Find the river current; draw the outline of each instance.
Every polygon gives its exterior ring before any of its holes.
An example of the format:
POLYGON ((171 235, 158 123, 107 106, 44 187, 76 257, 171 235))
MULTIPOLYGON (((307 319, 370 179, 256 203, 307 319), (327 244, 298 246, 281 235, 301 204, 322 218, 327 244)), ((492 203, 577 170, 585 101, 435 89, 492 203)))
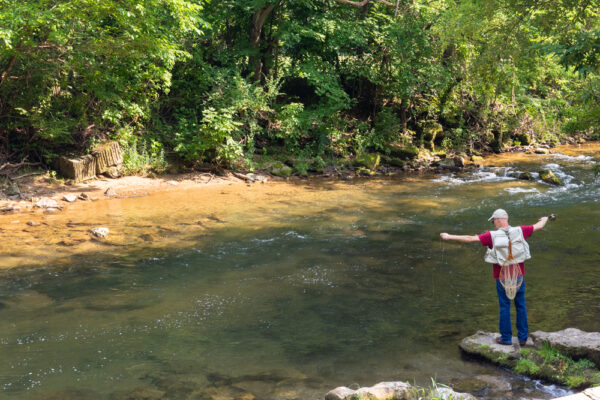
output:
POLYGON ((528 225, 553 212, 558 218, 528 239, 533 257, 526 265, 527 295, 530 329, 552 331, 571 327, 600 332, 600 180, 591 169, 600 152, 600 146, 565 147, 550 155, 504 155, 489 158, 485 165, 460 173, 371 179, 342 182, 316 180, 214 189, 210 197, 204 189, 152 195, 146 198, 114 200, 97 205, 93 216, 98 222, 114 221, 110 232, 123 231, 119 243, 60 257, 61 247, 56 244, 54 258, 45 253, 44 265, 22 263, 19 267, 0 271, 0 397, 8 399, 120 399, 133 398, 198 399, 319 399, 334 386, 370 386, 381 381, 400 380, 427 386, 433 380, 484 399, 547 399, 571 393, 564 388, 521 377, 497 367, 463 357, 457 347, 461 339, 479 330, 496 331, 498 307, 491 267, 483 262, 484 249, 478 244, 442 243, 438 233, 479 234, 494 227, 486 220, 497 207, 507 209, 512 225, 528 225), (554 187, 539 181, 537 171, 550 168, 564 184, 554 187), (143 233, 166 245, 142 247, 143 233), (522 171, 532 172, 533 182, 516 179, 522 171))

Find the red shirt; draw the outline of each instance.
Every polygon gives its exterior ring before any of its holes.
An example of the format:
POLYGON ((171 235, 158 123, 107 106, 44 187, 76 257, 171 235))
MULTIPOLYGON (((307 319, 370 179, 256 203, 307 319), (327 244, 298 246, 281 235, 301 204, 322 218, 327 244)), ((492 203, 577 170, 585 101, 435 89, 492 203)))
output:
MULTIPOLYGON (((479 237, 479 239, 483 246, 486 246, 493 249, 493 244, 491 234, 489 231, 477 236, 479 237)), ((532 225, 527 226, 521 226, 523 233, 524 239, 530 237, 534 229, 532 225)), ((494 279, 499 279, 499 276, 501 267, 497 264, 493 264, 493 275, 494 279)), ((525 270, 524 263, 520 263, 521 273, 525 275, 525 270)))

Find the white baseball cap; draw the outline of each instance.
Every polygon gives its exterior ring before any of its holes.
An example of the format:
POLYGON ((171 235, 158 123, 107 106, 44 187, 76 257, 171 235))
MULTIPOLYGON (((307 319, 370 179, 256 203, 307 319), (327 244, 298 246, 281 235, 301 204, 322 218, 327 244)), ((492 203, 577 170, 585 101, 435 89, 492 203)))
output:
POLYGON ((503 209, 498 209, 494 211, 492 215, 488 220, 488 221, 492 221, 494 219, 508 219, 508 215, 506 211, 503 209))

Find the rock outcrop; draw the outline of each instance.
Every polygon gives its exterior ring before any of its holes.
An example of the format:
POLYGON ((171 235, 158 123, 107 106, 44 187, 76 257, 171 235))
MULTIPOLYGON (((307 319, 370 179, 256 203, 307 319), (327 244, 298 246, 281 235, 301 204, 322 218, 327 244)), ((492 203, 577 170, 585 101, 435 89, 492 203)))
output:
POLYGON ((77 157, 70 157, 62 156, 58 161, 58 169, 61 175, 68 179, 72 179, 76 181, 81 181, 94 178, 96 175, 103 174, 113 178, 120 176, 120 172, 122 168, 123 159, 120 147, 117 142, 107 142, 99 145, 92 149, 91 154, 77 157))

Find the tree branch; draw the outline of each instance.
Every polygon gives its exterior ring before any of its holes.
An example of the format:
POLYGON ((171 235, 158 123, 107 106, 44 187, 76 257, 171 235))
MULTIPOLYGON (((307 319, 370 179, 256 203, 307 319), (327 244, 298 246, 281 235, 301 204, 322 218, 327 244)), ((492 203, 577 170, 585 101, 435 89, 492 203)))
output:
POLYGON ((333 0, 339 3, 350 5, 357 7, 363 7, 372 1, 376 1, 384 4, 387 6, 391 7, 395 7, 396 5, 395 4, 385 0, 364 0, 360 1, 344 0, 333 0))
POLYGON ((14 65, 16 60, 16 55, 13 55, 11 58, 7 68, 6 69, 1 75, 0 78, 0 86, 3 83, 9 72, 10 72, 14 65))

